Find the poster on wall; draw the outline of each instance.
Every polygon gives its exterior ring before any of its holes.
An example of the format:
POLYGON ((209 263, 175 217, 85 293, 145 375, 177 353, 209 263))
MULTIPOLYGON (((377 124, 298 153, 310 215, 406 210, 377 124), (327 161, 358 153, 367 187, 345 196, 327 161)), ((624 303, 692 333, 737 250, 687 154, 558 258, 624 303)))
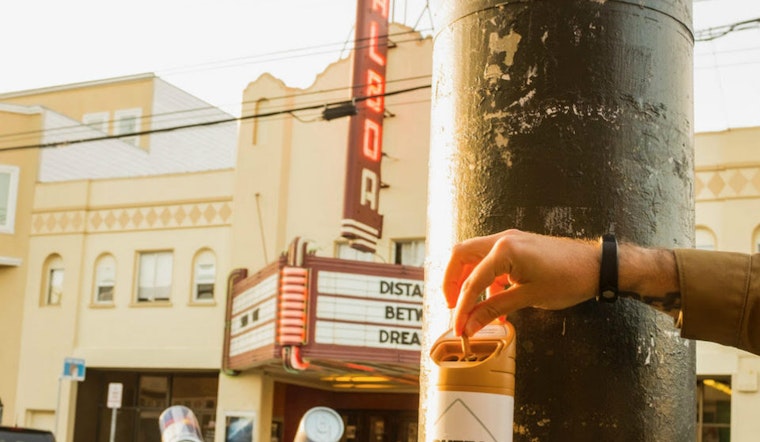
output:
POLYGON ((227 412, 225 415, 225 442, 253 442, 253 435, 255 424, 255 413, 251 412, 227 412))

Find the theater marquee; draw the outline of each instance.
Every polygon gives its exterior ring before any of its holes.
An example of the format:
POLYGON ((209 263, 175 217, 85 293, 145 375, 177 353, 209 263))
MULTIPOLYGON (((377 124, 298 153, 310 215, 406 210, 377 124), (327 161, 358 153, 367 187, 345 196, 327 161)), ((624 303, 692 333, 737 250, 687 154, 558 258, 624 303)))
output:
POLYGON ((286 257, 251 276, 240 275, 232 281, 228 304, 224 367, 230 370, 242 371, 253 368, 281 368, 288 372, 346 372, 367 371, 394 376, 415 383, 419 368, 423 311, 424 277, 422 268, 303 255, 298 266, 286 257))

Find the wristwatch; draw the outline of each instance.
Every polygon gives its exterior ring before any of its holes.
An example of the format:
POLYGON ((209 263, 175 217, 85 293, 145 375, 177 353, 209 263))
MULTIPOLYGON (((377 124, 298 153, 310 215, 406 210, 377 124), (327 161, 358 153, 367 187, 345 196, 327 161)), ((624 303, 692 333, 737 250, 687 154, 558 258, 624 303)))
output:
POLYGON ((601 251, 601 260, 599 282, 599 292, 596 298, 598 302, 616 302, 618 295, 618 266, 617 241, 614 234, 609 233, 602 236, 601 251))

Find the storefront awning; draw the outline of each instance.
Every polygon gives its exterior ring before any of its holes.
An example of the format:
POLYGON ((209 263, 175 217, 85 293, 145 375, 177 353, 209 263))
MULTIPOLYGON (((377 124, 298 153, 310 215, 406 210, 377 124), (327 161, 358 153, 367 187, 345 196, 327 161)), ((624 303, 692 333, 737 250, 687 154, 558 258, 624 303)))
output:
POLYGON ((17 258, 5 256, 0 256, 0 267, 16 267, 20 266, 23 262, 21 258, 17 258))

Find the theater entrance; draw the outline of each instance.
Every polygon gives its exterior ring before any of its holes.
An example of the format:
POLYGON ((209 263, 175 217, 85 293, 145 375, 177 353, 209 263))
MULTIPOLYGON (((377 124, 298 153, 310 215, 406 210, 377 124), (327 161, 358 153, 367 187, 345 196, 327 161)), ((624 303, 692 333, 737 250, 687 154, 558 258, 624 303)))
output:
POLYGON ((371 442, 417 442, 418 419, 417 412, 389 411, 384 410, 337 410, 344 419, 345 430, 342 442, 366 441, 371 442))
POLYGON ((285 442, 294 440, 301 419, 311 408, 321 406, 331 408, 340 414, 344 422, 344 432, 341 442, 417 442, 419 393, 354 391, 346 392, 320 389, 279 382, 275 382, 273 401, 273 427, 272 441, 285 442))

